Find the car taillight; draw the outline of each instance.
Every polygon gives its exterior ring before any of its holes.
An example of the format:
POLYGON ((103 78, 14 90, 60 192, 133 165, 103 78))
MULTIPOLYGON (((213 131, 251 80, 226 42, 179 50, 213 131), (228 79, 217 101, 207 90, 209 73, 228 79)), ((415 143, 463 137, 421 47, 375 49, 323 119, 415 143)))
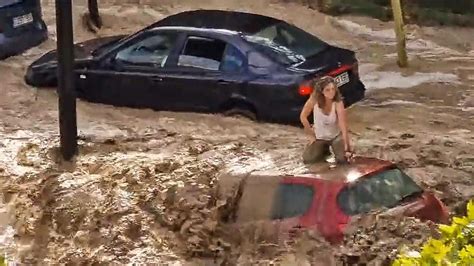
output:
POLYGON ((442 201, 435 197, 434 197, 438 206, 437 205, 439 212, 439 217, 438 222, 441 223, 447 224, 449 221, 449 211, 442 201))
POLYGON ((299 89, 298 91, 301 96, 307 96, 311 94, 312 92, 312 88, 310 86, 306 85, 300 85, 299 89))
POLYGON ((307 83, 304 83, 300 85, 298 89, 298 93, 302 96, 309 96, 312 92, 313 90, 311 86, 307 83))

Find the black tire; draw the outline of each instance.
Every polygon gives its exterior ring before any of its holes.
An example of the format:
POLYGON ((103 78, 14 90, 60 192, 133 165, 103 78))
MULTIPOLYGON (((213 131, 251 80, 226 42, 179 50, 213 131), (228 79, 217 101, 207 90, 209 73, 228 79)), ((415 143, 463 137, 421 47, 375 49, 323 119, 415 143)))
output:
POLYGON ((223 112, 223 113, 225 116, 236 117, 241 117, 255 121, 257 120, 257 116, 255 112, 248 107, 242 106, 235 106, 223 112))

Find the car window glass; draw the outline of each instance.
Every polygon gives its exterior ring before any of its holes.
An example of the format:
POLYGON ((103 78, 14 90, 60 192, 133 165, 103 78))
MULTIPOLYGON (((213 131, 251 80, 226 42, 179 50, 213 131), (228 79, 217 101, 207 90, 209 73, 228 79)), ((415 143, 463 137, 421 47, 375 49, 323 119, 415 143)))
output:
POLYGON ((276 26, 275 25, 265 28, 256 34, 257 36, 268 39, 269 40, 273 40, 276 36, 277 35, 276 26))
POLYGON ((313 187, 297 184, 281 184, 278 189, 277 194, 275 201, 272 215, 273 219, 281 219, 300 216, 305 214, 309 209, 313 200, 314 194, 313 187))
POLYGON ((221 64, 221 70, 224 72, 239 72, 242 68, 243 67, 246 60, 245 55, 236 48, 235 46, 228 44, 221 64))
POLYGON ((164 67, 167 59, 172 49, 175 44, 177 38, 177 34, 171 33, 163 33, 155 35, 146 38, 118 52, 115 59, 121 61, 119 62, 135 65, 151 65, 155 67, 164 67))
POLYGON ((194 37, 189 37, 183 50, 178 59, 178 66, 192 67, 197 68, 209 70, 219 70, 226 46, 226 43, 222 41, 208 38, 194 37))
POLYGON ((339 194, 337 198, 338 204, 343 212, 349 215, 354 215, 368 212, 377 208, 385 207, 390 208, 395 206, 406 197, 416 193, 421 192, 421 188, 408 176, 399 169, 390 169, 367 178, 350 187, 343 189, 339 194))
POLYGON ((295 42, 295 38, 292 34, 292 33, 287 30, 280 25, 273 25, 260 31, 256 36, 258 36, 264 38, 273 42, 280 45, 289 46, 295 42))
POLYGON ((281 22, 264 28, 257 32, 243 36, 245 39, 256 46, 256 48, 282 64, 289 65, 303 62, 309 58, 315 56, 328 47, 328 45, 323 41, 299 28, 284 22, 281 22))

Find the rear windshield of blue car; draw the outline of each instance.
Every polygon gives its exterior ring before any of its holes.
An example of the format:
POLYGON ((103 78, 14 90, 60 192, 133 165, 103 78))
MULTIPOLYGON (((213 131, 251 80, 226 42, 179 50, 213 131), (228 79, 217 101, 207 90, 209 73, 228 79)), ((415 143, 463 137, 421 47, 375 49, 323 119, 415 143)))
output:
POLYGON ((280 63, 287 65, 291 65, 303 62, 325 50, 328 44, 323 41, 299 28, 284 22, 280 22, 266 27, 255 33, 245 35, 244 38, 252 44, 253 44, 256 49, 280 63))
POLYGON ((344 189, 338 194, 337 199, 338 205, 345 214, 350 215, 355 215, 369 212, 379 208, 391 208, 396 206, 407 197, 421 193, 422 189, 407 175, 399 169, 395 168, 396 169, 389 169, 363 179, 344 189))

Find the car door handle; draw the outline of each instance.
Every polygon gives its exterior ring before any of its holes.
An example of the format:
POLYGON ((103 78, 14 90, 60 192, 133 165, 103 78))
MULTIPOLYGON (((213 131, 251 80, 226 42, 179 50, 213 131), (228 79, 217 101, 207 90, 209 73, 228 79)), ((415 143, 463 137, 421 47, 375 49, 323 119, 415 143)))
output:
POLYGON ((229 84, 232 82, 225 80, 218 80, 217 83, 220 84, 229 84))
POLYGON ((159 76, 155 76, 151 77, 151 80, 154 82, 159 82, 163 81, 163 78, 159 76))

